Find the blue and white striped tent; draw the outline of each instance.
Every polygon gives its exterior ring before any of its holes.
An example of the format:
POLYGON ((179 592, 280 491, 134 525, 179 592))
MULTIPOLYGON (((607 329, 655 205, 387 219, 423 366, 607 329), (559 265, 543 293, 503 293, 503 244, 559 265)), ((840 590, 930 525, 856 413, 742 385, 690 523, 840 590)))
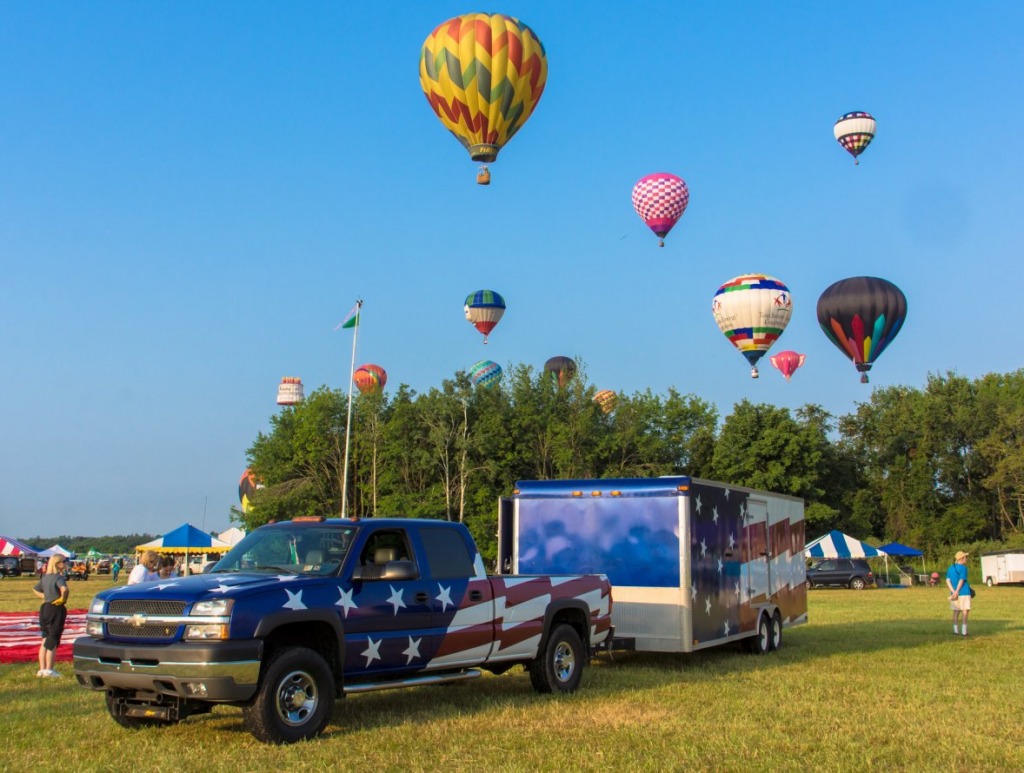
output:
POLYGON ((882 557, 887 555, 884 551, 855 539, 837 530, 832 531, 806 545, 804 551, 805 557, 818 558, 863 558, 882 557))

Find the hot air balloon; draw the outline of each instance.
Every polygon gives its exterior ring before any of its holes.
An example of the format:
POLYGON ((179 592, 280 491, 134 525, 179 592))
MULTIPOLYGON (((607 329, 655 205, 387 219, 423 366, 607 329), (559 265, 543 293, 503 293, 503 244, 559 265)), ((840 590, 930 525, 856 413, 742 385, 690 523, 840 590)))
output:
POLYGON ((817 315, 820 326, 832 343, 851 359, 861 374, 861 383, 868 383, 868 372, 878 357, 899 333, 907 314, 907 300, 900 288, 885 279, 864 276, 844 279, 829 286, 821 295, 817 304, 817 315))
POLYGON ((387 381, 387 375, 385 370, 380 366, 373 364, 365 364, 360 366, 354 371, 353 380, 362 395, 369 394, 383 389, 387 381))
POLYGON ((568 357, 562 356, 556 356, 547 360, 544 367, 545 371, 552 374, 557 380, 558 386, 562 389, 575 375, 577 370, 577 366, 574 360, 568 357))
POLYGON ((770 359, 771 364, 782 373, 788 382, 795 371, 805 363, 806 355, 790 350, 787 350, 771 356, 770 359))
POLYGON ((834 126, 834 135, 836 139, 854 158, 855 164, 859 164, 858 156, 865 150, 875 136, 876 121, 869 113, 856 111, 845 114, 838 119, 834 126))
POLYGON ((593 398, 603 413, 608 414, 614 410, 617 402, 617 396, 615 392, 611 390, 600 390, 595 394, 593 398))
POLYGON ((278 405, 293 406, 301 402, 304 398, 304 392, 301 378, 295 377, 283 377, 278 387, 277 397, 276 401, 278 405))
POLYGON ((249 467, 243 473, 239 481, 238 490, 239 501, 243 512, 248 513, 252 511, 252 498, 255 492, 263 487, 262 484, 258 483, 255 475, 249 467))
POLYGON ((751 378, 758 378, 757 362, 783 332, 789 321, 792 311, 792 300, 788 288, 778 279, 761 274, 748 274, 739 276, 723 284, 716 292, 713 301, 713 312, 716 323, 729 340, 743 355, 751 365, 751 378))
POLYGON ((686 183, 678 176, 667 173, 654 173, 641 178, 634 186, 632 193, 632 200, 635 210, 653 232, 659 237, 659 246, 664 247, 664 238, 684 213, 689 201, 689 192, 686 183))
POLYGON ((505 312, 506 306, 504 299, 499 293, 491 290, 479 290, 467 296, 464 305, 465 318, 484 335, 484 343, 487 343, 489 334, 500 320, 505 312))
POLYGON ((502 369, 496 362, 489 360, 481 360, 473 365, 469 371, 469 376, 471 381, 474 385, 492 388, 500 382, 502 375, 502 369))
MULTIPOLYGON (((502 147, 517 133, 533 112, 541 97, 546 83, 547 65, 544 47, 532 29, 515 18, 500 14, 472 13, 450 19, 437 27, 424 42, 419 62, 420 83, 428 102, 441 121, 467 149, 472 160, 486 164, 494 161, 502 147)), ((478 183, 489 184, 490 177, 485 165, 478 176, 478 183)))

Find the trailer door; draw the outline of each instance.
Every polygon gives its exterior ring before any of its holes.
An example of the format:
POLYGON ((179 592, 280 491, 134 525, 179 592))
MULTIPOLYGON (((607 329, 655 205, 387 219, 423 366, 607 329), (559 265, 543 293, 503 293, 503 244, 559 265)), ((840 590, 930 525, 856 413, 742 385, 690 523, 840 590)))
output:
MULTIPOLYGON (((770 558, 772 554, 771 533, 767 521, 767 503, 752 498, 747 501, 744 532, 746 536, 744 547, 744 562, 747 567, 745 601, 751 604, 763 603, 771 597, 770 558)), ((755 614, 750 622, 757 622, 755 614)))

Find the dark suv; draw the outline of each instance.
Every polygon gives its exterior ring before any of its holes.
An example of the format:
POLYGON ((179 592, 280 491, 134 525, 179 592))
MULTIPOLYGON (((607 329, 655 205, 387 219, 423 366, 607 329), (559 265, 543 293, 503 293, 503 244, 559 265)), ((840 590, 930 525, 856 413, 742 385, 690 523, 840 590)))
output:
POLYGON ((0 560, 0 577, 17 577, 21 575, 20 563, 18 559, 13 557, 6 557, 0 560))
POLYGON ((806 584, 808 588, 823 586, 842 586, 857 590, 861 590, 874 583, 873 574, 866 560, 837 558, 823 560, 806 570, 806 584))

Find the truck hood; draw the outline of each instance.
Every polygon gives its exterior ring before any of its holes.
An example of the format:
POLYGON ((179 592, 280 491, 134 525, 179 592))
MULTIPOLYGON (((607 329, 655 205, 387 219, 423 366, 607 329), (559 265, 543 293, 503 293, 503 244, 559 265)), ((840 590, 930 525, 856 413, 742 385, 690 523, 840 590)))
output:
POLYGON ((96 595, 105 601, 128 599, 161 599, 191 602, 214 598, 237 598, 281 588, 300 588, 320 578, 307 575, 295 574, 245 573, 235 572, 197 575, 150 582, 110 589, 96 595))

